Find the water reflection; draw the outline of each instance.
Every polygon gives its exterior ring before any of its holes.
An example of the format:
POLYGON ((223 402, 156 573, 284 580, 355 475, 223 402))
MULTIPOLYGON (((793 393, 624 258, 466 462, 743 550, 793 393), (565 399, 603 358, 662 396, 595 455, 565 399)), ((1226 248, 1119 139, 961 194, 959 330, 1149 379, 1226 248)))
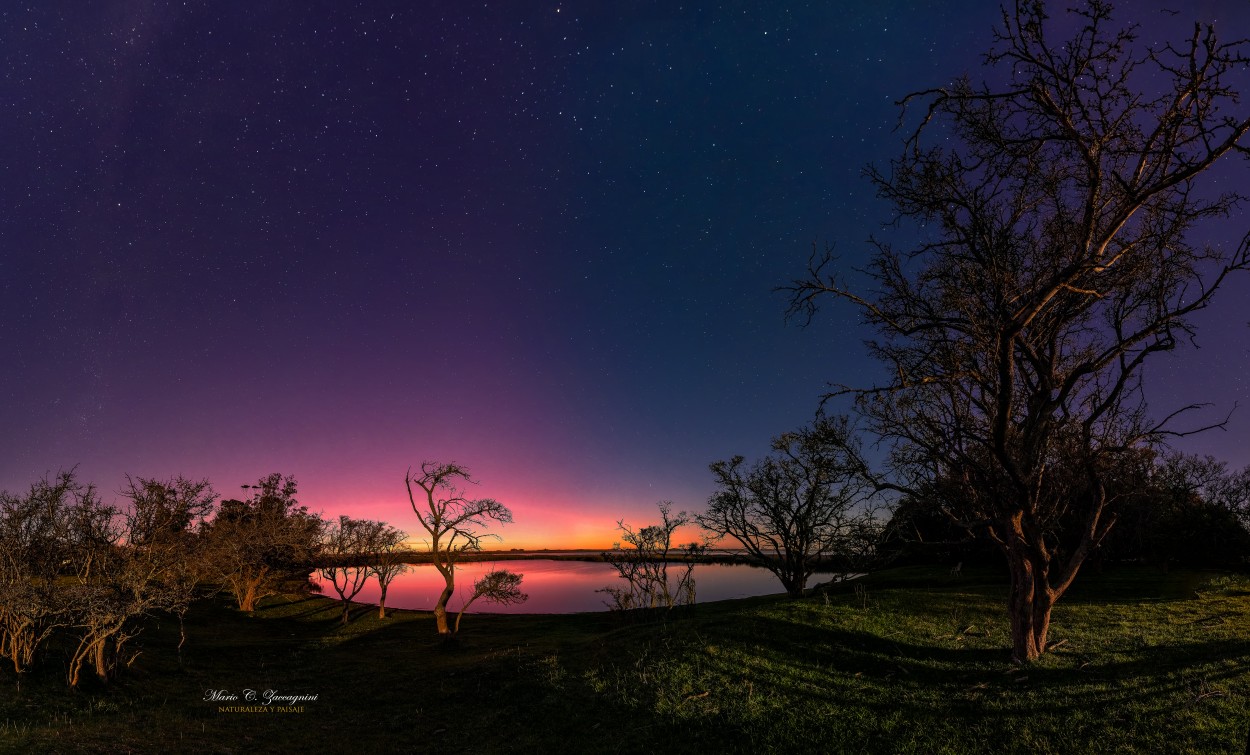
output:
MULTIPOLYGON (((616 572, 608 563, 537 559, 468 563, 458 566, 456 572, 457 593, 448 605, 449 610, 458 610, 470 594, 474 580, 498 567, 525 575, 520 588, 530 596, 524 604, 509 606, 475 603, 470 613, 570 613, 606 610, 605 595, 595 591, 619 582, 616 572)), ((700 564, 695 569, 697 603, 779 593, 783 591, 777 578, 767 570, 744 565, 700 564)), ((442 577, 431 564, 410 565, 410 571, 398 577, 389 587, 387 599, 388 607, 431 611, 444 583, 442 577)), ((376 580, 372 579, 356 598, 356 602, 376 604, 379 592, 376 580)), ((834 574, 817 574, 809 581, 810 585, 831 580, 834 574)), ((322 594, 331 598, 338 598, 333 588, 326 584, 322 594)))

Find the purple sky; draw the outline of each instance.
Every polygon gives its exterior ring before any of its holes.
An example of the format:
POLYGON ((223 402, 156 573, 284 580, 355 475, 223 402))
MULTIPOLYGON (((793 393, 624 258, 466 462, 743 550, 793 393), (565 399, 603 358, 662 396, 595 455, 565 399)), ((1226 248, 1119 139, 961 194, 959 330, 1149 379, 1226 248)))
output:
MULTIPOLYGON (((503 530, 506 546, 609 544, 617 518, 648 524, 658 499, 700 509, 712 488, 707 463, 736 454, 759 456, 771 436, 809 421, 826 381, 867 384, 874 376, 854 313, 833 307, 806 330, 784 323, 784 298, 771 290, 801 273, 812 243, 835 243, 849 265, 866 257, 865 238, 889 218, 860 171, 896 153, 895 99, 978 68, 996 17, 995 3, 902 2, 793 4, 322 2, 294 6, 223 1, 190 3, 50 2, 0 10, 0 323, 0 488, 19 491, 46 473, 74 466, 111 498, 125 475, 206 477, 227 497, 274 470, 296 476, 309 507, 416 527, 402 490, 404 471, 424 459, 459 460, 481 479, 479 491, 514 507, 518 523, 503 530)), ((1182 448, 1250 464, 1249 281, 1242 277, 1199 320, 1199 345, 1155 360, 1146 377, 1158 409, 1197 398, 1235 412, 1228 430, 1185 441, 1182 448)), ((1178 17, 1145 3, 1125 3, 1123 17, 1141 21, 1144 41, 1183 37, 1195 18, 1214 18, 1226 36, 1249 36, 1250 12, 1245 3, 1188 2, 1178 17)), ((1238 238, 1248 223, 1239 217, 1205 231, 1219 244, 1238 238)), ((1246 183, 1244 163, 1224 169, 1218 180, 1246 183)))

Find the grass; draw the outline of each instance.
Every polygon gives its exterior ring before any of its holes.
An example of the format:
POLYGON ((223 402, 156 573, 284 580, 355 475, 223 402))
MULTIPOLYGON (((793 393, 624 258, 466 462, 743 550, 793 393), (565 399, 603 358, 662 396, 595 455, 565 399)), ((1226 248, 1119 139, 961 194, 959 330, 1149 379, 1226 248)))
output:
POLYGON ((1004 580, 996 573, 968 571, 954 579, 941 570, 908 567, 869 576, 857 592, 848 585, 795 602, 775 597, 703 605, 661 621, 639 622, 608 614, 560 616, 472 615, 454 646, 439 642, 429 613, 399 611, 384 622, 364 607, 342 628, 337 603, 319 597, 272 599, 251 617, 209 601, 190 614, 184 668, 176 662, 177 622, 161 620, 143 635, 144 653, 120 683, 69 692, 53 665, 16 689, 11 674, 0 676, 0 750, 16 752, 594 752, 1207 753, 1244 752, 1250 720, 1250 579, 1126 568, 1085 578, 1054 611, 1053 652, 1026 669, 1008 663, 1004 580), (206 690, 248 690, 318 695, 291 713, 230 713, 203 699, 206 690))

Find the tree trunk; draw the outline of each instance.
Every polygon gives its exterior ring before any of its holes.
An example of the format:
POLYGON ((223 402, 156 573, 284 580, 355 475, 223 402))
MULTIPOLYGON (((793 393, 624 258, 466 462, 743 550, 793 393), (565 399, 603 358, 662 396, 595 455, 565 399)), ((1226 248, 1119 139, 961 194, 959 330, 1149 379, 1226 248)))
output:
POLYGON ((385 606, 386 600, 387 588, 385 584, 380 583, 380 592, 378 608, 379 608, 379 619, 386 619, 386 610, 385 606))
POLYGON ((1025 527, 1022 511, 995 530, 992 526, 990 533, 1006 555, 1011 576, 1008 611, 1010 619, 1013 650, 1011 659, 1018 663, 1032 662, 1046 651, 1051 612, 1054 605, 1070 588, 1081 568, 1115 523, 1115 518, 1104 519, 1102 515, 1106 492, 1099 488, 1100 503, 1089 513, 1081 541, 1066 557, 1057 562, 1041 537, 1028 538, 1025 533, 1036 530, 1036 526, 1025 527))
POLYGON ((1009 596, 1009 610, 1012 644, 1012 660, 1018 663, 1033 662, 1045 651, 1052 607, 1057 597, 1048 584, 1043 571, 1026 556, 1008 553, 1011 576, 1011 586, 1009 596))
POLYGON ((440 635, 450 635, 452 632, 448 624, 447 613, 446 607, 454 591, 454 574, 449 570, 444 572, 446 583, 445 587, 441 593, 434 609, 437 629, 440 635))
POLYGON ((92 662, 95 669, 97 678, 102 682, 108 683, 109 679, 107 657, 107 646, 105 638, 101 638, 94 649, 94 658, 92 662))
POLYGON ((6 647, 0 655, 7 657, 12 661, 15 673, 19 675, 23 674, 32 663, 39 638, 35 636, 34 632, 28 631, 28 625, 24 625, 12 630, 4 630, 0 637, 7 635, 5 643, 6 647))
POLYGON ((255 610, 256 596, 256 585, 253 583, 248 583, 244 592, 240 599, 239 606, 240 611, 251 613, 255 610))
POLYGON ((236 586, 235 593, 239 603, 239 611, 253 612, 261 594, 262 587, 269 572, 269 567, 265 566, 254 574, 248 573, 235 577, 236 583, 242 586, 242 592, 236 586))
MULTIPOLYGON (((95 666, 98 677, 103 663, 99 659, 102 654, 102 646, 105 638, 98 638, 93 632, 91 635, 82 639, 70 658, 67 677, 68 685, 73 688, 77 687, 81 679, 81 670, 89 658, 95 666)), ((102 680, 107 681, 107 677, 101 676, 102 680)))
POLYGON ((459 628, 461 620, 462 619, 470 604, 478 597, 475 594, 469 601, 465 603, 457 613, 456 619, 454 624, 453 635, 458 635, 459 628))

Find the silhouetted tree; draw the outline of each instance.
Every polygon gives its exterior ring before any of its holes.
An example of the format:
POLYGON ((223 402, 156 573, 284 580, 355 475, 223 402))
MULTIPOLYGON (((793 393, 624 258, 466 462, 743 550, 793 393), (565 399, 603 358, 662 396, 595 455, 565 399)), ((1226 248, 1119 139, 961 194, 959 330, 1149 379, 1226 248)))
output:
POLYGON ((130 502, 128 541, 141 548, 161 548, 176 543, 181 545, 193 538, 198 527, 212 512, 217 497, 208 480, 191 480, 180 476, 167 480, 127 477, 122 493, 130 502))
POLYGON ((939 478, 957 481, 963 490, 944 499, 944 512, 964 526, 983 529, 1005 555, 1011 575, 1009 603, 1013 657, 1023 663, 1045 652, 1052 609, 1116 521, 1107 497, 1109 475, 1135 450, 1183 432, 1173 422, 1193 404, 1152 419, 1141 390, 1142 367, 1149 358, 1194 335, 1190 315, 1206 307, 1229 274, 1250 268, 1250 246, 1201 246, 1190 239, 1200 224, 1228 215, 1242 199, 1235 182, 1199 189, 1199 178, 1224 157, 1245 152, 1250 119, 1233 113, 1238 99, 1232 80, 1247 64, 1243 45, 1218 43, 1213 26, 1196 26, 1186 42, 1142 48, 1134 26, 1114 31, 1108 3, 1090 0, 1077 10, 1073 36, 1055 42, 1043 3, 1020 0, 1004 13, 986 63, 1001 70, 997 82, 974 86, 968 79, 908 96, 903 104, 924 104, 924 118, 886 171, 870 167, 868 175, 902 220, 916 221, 918 233, 905 250, 874 240, 871 294, 857 293, 835 273, 832 254, 812 258, 807 277, 791 285, 791 312, 808 317, 825 294, 854 304, 878 334, 868 348, 887 368, 890 380, 872 389, 835 388, 833 395, 851 393, 866 427, 890 452, 878 482, 908 492, 939 478), (1071 548, 1055 549, 1054 526, 1065 512, 1078 512, 1081 524, 1071 548))
POLYGON ((329 581, 343 603, 342 624, 349 623, 351 602, 364 586, 373 571, 372 562, 381 545, 381 538, 387 526, 383 522, 355 519, 341 515, 337 522, 329 522, 324 529, 324 537, 321 554, 324 565, 319 570, 323 578, 329 581))
POLYGON ((319 551, 322 520, 296 501, 297 485, 294 479, 275 473, 259 481, 249 500, 223 500, 216 516, 203 527, 207 552, 206 564, 212 575, 234 596, 240 611, 253 612, 259 600, 285 589, 305 589, 319 551))
POLYGON ((884 527, 878 547, 883 557, 903 563, 936 563, 968 565, 977 562, 1001 562, 1001 553, 982 531, 962 527, 943 513, 939 504, 928 490, 924 489, 901 496, 893 506, 890 518, 884 527))
POLYGON ((377 547, 371 558, 370 570, 379 583, 379 618, 386 619, 386 601, 388 589, 392 581, 410 568, 407 562, 408 554, 404 544, 408 534, 387 524, 383 531, 379 534, 377 547))
POLYGON ((626 583, 624 587, 609 586, 598 591, 608 594, 612 601, 608 606, 614 610, 671 608, 677 605, 694 604, 696 596, 696 586, 693 574, 697 557, 704 552, 704 545, 699 543, 678 546, 672 542, 673 533, 680 527, 691 522, 691 516, 685 511, 672 513, 672 502, 664 501, 657 504, 661 517, 661 523, 635 530, 622 520, 618 522, 622 540, 626 546, 603 554, 605 561, 613 566, 619 577, 626 583), (670 575, 673 552, 675 548, 685 557, 670 575))
POLYGON ((504 605, 517 604, 527 601, 528 595, 520 591, 520 586, 523 576, 506 570, 493 570, 475 581, 473 592, 463 605, 457 615, 453 631, 458 634, 461 620, 471 604, 480 599, 504 605))
POLYGON ((1116 526, 1104 545, 1108 558, 1140 560, 1155 564, 1166 570, 1173 564, 1193 566, 1228 566, 1237 564, 1250 554, 1250 533, 1238 519, 1238 500, 1245 497, 1248 491, 1246 474, 1229 472, 1226 463, 1207 456, 1169 454, 1150 466, 1143 478, 1131 481, 1132 506, 1123 507, 1116 526))
POLYGON ((746 470, 742 455, 710 465, 718 488, 709 501, 708 509, 695 517, 700 525, 720 537, 728 536, 739 542, 755 562, 775 574, 791 597, 802 597, 808 580, 822 560, 834 556, 842 567, 859 568, 873 552, 882 527, 868 505, 876 490, 864 477, 849 423, 845 418, 821 418, 808 427, 776 437, 772 444, 773 453, 746 470))
POLYGON ((460 556, 466 552, 480 550, 481 539, 499 536, 482 530, 492 523, 509 523, 513 519, 509 509, 494 499, 470 499, 457 486, 463 484, 476 484, 465 467, 457 464, 425 461, 421 465, 421 472, 418 476, 411 469, 406 473, 405 482, 411 506, 422 526, 430 535, 429 549, 435 566, 446 581, 434 608, 437 630, 442 635, 449 636, 453 633, 447 622, 446 606, 455 589, 455 567, 460 556), (422 492, 416 494, 414 487, 422 492))

